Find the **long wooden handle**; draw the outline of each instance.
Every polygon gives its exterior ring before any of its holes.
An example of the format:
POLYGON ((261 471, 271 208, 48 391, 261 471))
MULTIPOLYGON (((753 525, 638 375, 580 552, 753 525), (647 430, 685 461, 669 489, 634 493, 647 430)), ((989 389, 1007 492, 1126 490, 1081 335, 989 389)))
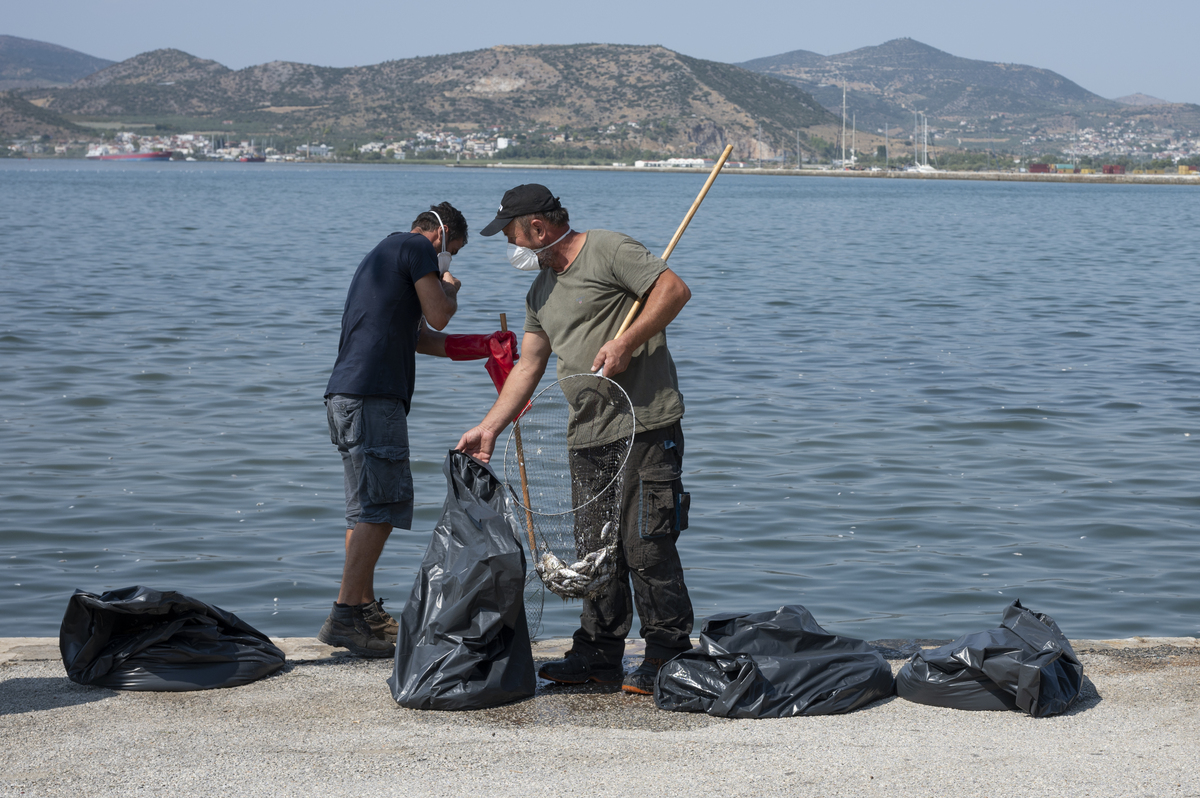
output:
MULTIPOLYGON (((527 536, 531 554, 535 561, 538 557, 533 525, 533 519, 530 507, 530 499, 527 481, 527 477, 519 421, 514 418, 514 437, 516 446, 518 467, 523 497, 527 528, 527 536)), ((505 313, 500 313, 501 331, 507 331, 507 319, 505 313)))
MULTIPOLYGON (((661 258, 664 262, 668 259, 705 197, 708 191, 733 151, 733 145, 728 145, 719 158, 704 185, 674 235, 661 258)), ((635 319, 644 301, 640 298, 635 302, 614 338, 620 337, 629 327, 635 319)))

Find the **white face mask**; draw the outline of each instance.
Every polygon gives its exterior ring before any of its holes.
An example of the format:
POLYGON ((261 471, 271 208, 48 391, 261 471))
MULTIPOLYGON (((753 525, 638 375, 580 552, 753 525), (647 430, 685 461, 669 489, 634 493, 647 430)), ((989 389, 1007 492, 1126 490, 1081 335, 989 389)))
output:
POLYGON ((445 274, 448 270, 452 260, 452 255, 447 250, 447 237, 448 231, 436 211, 429 211, 437 218, 441 231, 441 250, 437 255, 437 261, 440 273, 445 274))
POLYGON ((543 252, 557 244, 573 231, 569 228, 560 238, 548 245, 535 250, 513 244, 508 244, 508 259, 515 268, 522 271, 536 271, 542 268, 537 254, 543 252))

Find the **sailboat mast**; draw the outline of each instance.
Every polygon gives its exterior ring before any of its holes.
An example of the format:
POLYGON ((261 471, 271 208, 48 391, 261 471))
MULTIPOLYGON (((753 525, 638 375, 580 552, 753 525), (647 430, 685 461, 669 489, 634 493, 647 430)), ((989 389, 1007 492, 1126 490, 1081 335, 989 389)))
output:
POLYGON ((843 170, 845 167, 845 163, 846 159, 845 152, 846 104, 846 84, 844 80, 843 85, 843 110, 841 144, 841 157, 843 170))
POLYGON ((916 146, 915 142, 920 129, 919 126, 920 119, 919 118, 919 112, 914 112, 914 128, 913 132, 914 162, 918 166, 920 162, 920 149, 916 146))

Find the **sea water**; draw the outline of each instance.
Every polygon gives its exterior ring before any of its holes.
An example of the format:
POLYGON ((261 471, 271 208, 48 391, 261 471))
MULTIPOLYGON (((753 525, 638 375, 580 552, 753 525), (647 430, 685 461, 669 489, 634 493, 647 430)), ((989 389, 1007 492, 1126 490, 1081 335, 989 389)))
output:
MULTIPOLYGON (((668 332, 687 406, 684 486, 692 493, 691 525, 679 543, 697 616, 802 603, 829 629, 864 638, 947 637, 996 625, 1003 607, 1015 599, 1055 618, 1070 637, 1200 634, 1197 461, 1200 443, 1200 190, 1191 187, 796 178, 727 173, 719 179, 669 261, 694 294, 668 332)), ((530 276, 507 265, 503 239, 478 236, 509 186, 545 182, 570 210, 574 227, 622 230, 661 253, 703 182, 704 175, 425 167, 3 161, 0 175, 0 636, 55 635, 69 594, 139 584, 182 591, 234 612, 272 636, 314 636, 338 590, 344 538, 341 462, 328 437, 322 395, 335 356, 345 292, 357 262, 387 233, 405 229, 426 205, 448 199, 467 214, 472 236, 452 267, 464 284, 449 332, 492 332, 503 312, 519 330, 530 276)), ((479 421, 496 395, 481 363, 420 358, 410 424, 417 508, 412 531, 395 531, 380 561, 376 589, 397 612, 409 591, 446 493, 441 463, 462 432, 479 421)), ((547 596, 544 636, 568 635, 575 627, 579 605, 547 596)))

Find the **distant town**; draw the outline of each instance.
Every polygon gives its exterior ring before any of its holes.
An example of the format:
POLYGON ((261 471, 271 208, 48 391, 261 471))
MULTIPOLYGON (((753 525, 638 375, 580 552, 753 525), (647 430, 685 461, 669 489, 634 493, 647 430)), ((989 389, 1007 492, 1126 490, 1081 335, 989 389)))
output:
MULTIPOLYGON (((514 132, 495 128, 468 133, 442 130, 417 130, 416 135, 334 145, 318 141, 277 144, 273 138, 246 137, 224 132, 173 132, 126 130, 63 142, 46 141, 44 136, 18 139, 7 145, 11 157, 125 158, 138 154, 156 154, 158 158, 193 161, 337 162, 406 161, 554 161, 547 154, 570 145, 582 132, 565 129, 534 127, 514 132)), ((900 167, 907 163, 920 163, 924 136, 928 142, 927 163, 939 169, 978 169, 985 154, 989 170, 1046 171, 1038 167, 1049 163, 1062 172, 1068 164, 1086 174, 1111 164, 1125 171, 1174 171, 1173 167, 1200 166, 1200 137, 1192 130, 1157 129, 1148 131, 1131 123, 1110 122, 1104 127, 1031 135, 1020 140, 1021 152, 974 150, 974 160, 964 160, 964 146, 989 132, 965 121, 956 127, 932 128, 919 136, 899 129, 889 130, 889 145, 855 151, 850 139, 829 141, 813 137, 819 151, 806 148, 789 152, 773 150, 768 158, 730 162, 729 166, 788 167, 825 165, 844 169, 900 167)), ((633 151, 630 158, 602 161, 603 165, 655 168, 711 166, 707 157, 665 157, 653 152, 633 151)), ((617 124, 585 133, 590 136, 617 132, 617 124)), ((640 125, 634 120, 619 124, 634 133, 640 125)), ((995 130, 1003 135, 1003 119, 999 119, 995 130)))
POLYGON ((727 144, 734 148, 732 167, 858 171, 1124 173, 1176 174, 1200 163, 1200 105, 1173 102, 1142 94, 1108 100, 1044 68, 965 59, 906 37, 831 57, 798 50, 736 64, 702 61, 658 46, 609 44, 497 46, 486 51, 446 54, 437 63, 417 58, 331 71, 310 65, 272 62, 236 70, 170 47, 141 53, 118 64, 44 43, 7 37, 3 58, 29 84, 0 93, 0 157, 269 162, 454 163, 466 166, 527 164, 670 169, 706 164, 727 144), (544 77, 509 80, 517 72, 544 77))

